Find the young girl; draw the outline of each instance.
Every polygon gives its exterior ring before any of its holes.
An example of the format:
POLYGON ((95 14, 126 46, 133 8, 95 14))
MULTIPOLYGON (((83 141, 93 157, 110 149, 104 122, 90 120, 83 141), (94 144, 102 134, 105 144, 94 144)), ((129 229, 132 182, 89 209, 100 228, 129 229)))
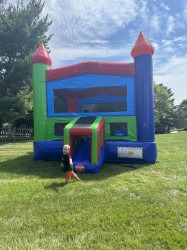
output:
POLYGON ((75 178, 76 180, 80 181, 79 177, 74 173, 73 169, 73 165, 72 160, 70 156, 70 146, 68 145, 64 145, 63 148, 63 152, 62 161, 63 169, 65 173, 65 178, 66 184, 68 184, 71 177, 75 178))

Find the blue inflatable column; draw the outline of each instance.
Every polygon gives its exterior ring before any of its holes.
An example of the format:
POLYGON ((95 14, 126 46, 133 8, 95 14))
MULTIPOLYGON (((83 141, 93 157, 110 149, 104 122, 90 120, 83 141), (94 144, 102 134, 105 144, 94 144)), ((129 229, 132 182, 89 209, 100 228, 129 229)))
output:
POLYGON ((131 52, 131 56, 134 58, 135 64, 135 80, 136 104, 137 130, 137 140, 146 142, 155 141, 154 115, 154 94, 153 75, 152 56, 154 52, 154 48, 145 36, 141 32, 131 52))

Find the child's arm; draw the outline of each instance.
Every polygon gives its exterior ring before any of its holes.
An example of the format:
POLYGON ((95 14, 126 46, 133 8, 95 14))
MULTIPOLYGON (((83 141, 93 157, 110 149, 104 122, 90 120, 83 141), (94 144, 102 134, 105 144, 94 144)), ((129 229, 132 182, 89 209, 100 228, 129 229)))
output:
POLYGON ((71 157, 69 158, 70 166, 73 166, 72 158, 71 157))

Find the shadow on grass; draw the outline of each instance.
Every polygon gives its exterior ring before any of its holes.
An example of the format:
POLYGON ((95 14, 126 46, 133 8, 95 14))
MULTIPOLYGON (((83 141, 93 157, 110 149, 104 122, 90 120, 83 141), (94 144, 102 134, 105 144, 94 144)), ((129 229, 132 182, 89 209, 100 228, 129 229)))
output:
POLYGON ((0 173, 6 173, 10 175, 15 175, 20 176, 18 175, 32 176, 36 176, 43 179, 48 178, 62 178, 63 174, 62 170, 58 161, 34 161, 33 158, 33 154, 34 153, 31 152, 27 153, 22 156, 15 157, 12 160, 13 156, 9 158, 11 158, 12 159, 7 159, 2 162, 0 162, 0 173))
MULTIPOLYGON (((33 161, 33 154, 34 153, 30 152, 22 156, 0 162, 0 173, 9 174, 4 178, 15 178, 15 174, 17 178, 23 175, 28 176, 32 176, 44 179, 48 178, 49 179, 62 179, 64 182, 64 174, 60 165, 60 161, 33 161)), ((113 162, 114 163, 104 163, 100 170, 99 174, 77 173, 80 178, 84 181, 100 181, 104 179, 112 177, 116 175, 119 175, 123 173, 127 173, 132 171, 136 171, 144 167, 148 166, 148 164, 121 163, 117 163, 113 162)), ((64 186, 63 184, 55 183, 50 185, 52 189, 58 188, 58 186, 64 186)))
POLYGON ((62 188, 66 186, 67 184, 64 182, 59 183, 55 182, 49 185, 44 186, 45 189, 51 189, 53 191, 58 192, 60 187, 61 188, 62 188))

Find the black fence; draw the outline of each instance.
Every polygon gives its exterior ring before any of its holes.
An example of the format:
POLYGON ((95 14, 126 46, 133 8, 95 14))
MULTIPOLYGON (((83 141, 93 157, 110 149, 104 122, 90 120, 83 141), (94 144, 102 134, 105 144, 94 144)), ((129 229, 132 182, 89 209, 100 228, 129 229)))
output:
POLYGON ((29 141, 33 140, 34 132, 33 128, 23 126, 21 127, 11 127, 13 128, 8 127, 2 128, 0 126, 0 143, 7 142, 12 142, 25 141, 29 141))

